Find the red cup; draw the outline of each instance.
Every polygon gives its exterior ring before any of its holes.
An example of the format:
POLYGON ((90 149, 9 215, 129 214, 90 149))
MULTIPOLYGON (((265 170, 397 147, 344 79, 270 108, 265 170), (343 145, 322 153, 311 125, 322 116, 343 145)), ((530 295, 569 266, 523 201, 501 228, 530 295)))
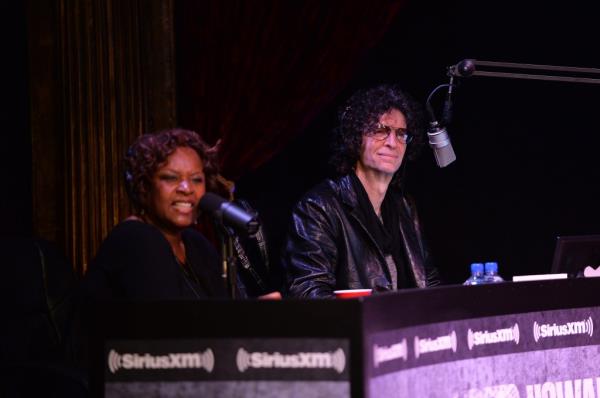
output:
POLYGON ((338 290, 334 291, 336 298, 341 299, 357 298, 358 297, 368 296, 372 294, 372 289, 350 289, 346 290, 338 290))

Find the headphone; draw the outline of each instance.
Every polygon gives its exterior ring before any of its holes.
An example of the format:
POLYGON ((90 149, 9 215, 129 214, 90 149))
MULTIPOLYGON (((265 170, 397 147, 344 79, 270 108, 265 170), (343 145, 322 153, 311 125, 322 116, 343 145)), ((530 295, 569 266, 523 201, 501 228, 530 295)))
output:
POLYGON ((129 168, 127 160, 133 157, 133 149, 131 145, 126 152, 125 161, 125 169, 123 174, 126 192, 130 199, 133 203, 135 207, 140 207, 140 200, 137 194, 134 189, 134 180, 132 172, 129 168))

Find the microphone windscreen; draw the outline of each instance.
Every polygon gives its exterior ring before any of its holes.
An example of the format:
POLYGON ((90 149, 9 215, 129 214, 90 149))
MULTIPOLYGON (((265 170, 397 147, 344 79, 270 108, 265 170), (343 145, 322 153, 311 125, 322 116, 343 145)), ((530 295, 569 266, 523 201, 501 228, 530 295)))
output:
POLYGON ((451 143, 443 147, 434 149, 434 154, 438 167, 442 168, 447 166, 456 160, 456 156, 454 152, 451 143))
POLYGON ((451 144, 449 136, 445 128, 440 127, 437 122, 433 122, 430 127, 430 129, 427 134, 429 139, 429 143, 434 153, 437 165, 440 167, 445 167, 457 159, 451 144))
POLYGON ((223 203, 227 202, 225 199, 213 193, 207 192, 203 196, 200 200, 199 204, 199 208, 204 211, 210 212, 214 212, 220 210, 223 203))

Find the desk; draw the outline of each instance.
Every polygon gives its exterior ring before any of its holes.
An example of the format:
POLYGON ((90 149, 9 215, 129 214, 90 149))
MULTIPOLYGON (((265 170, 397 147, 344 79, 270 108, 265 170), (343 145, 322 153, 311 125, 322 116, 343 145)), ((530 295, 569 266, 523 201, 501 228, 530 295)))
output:
POLYGON ((470 286, 453 286, 410 290, 350 300, 223 301, 128 303, 113 303, 100 307, 96 319, 94 388, 100 396, 259 397, 525 397, 530 398, 571 396, 600 397, 600 305, 600 282, 599 278, 470 286))

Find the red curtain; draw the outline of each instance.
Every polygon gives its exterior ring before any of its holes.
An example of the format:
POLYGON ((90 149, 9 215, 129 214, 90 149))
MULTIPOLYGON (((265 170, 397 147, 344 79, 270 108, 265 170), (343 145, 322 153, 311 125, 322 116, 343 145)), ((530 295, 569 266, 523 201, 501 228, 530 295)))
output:
POLYGON ((234 180, 247 171, 256 168, 280 150, 318 114, 348 82, 362 57, 383 35, 401 7, 402 1, 375 0, 360 2, 336 1, 224 0, 176 1, 176 35, 178 90, 178 119, 181 126, 197 131, 211 144, 222 138, 220 155, 224 176, 234 180))

